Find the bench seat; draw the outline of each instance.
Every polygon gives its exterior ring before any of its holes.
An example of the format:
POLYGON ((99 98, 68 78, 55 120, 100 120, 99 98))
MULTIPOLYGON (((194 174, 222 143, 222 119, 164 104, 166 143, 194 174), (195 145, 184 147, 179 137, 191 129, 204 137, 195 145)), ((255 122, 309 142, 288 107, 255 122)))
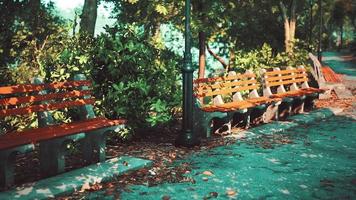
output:
POLYGON ((263 97, 259 97, 257 98, 253 98, 245 100, 234 102, 230 102, 219 105, 211 105, 202 107, 201 109, 206 112, 227 112, 244 109, 253 108, 258 106, 262 104, 267 104, 275 102, 281 100, 278 98, 271 98, 263 97))
POLYGON ((5 187, 10 186, 14 183, 15 177, 14 169, 16 165, 16 155, 26 153, 37 149, 38 152, 41 176, 46 177, 52 176, 64 172, 66 163, 65 157, 69 152, 67 151, 68 143, 75 142, 79 145, 83 164, 90 164, 96 162, 103 162, 106 158, 106 137, 109 132, 114 131, 118 131, 125 127, 126 121, 122 119, 114 120, 110 120, 104 117, 97 117, 94 112, 95 100, 92 90, 92 83, 85 78, 83 74, 77 74, 70 80, 61 82, 43 83, 42 79, 34 77, 33 84, 24 84, 0 87, 0 119, 2 120, 6 118, 10 119, 15 116, 25 116, 32 115, 37 118, 37 127, 21 131, 8 131, 0 135, 0 187, 5 187), (53 117, 61 112, 72 120, 76 120, 68 123, 61 122, 61 120, 53 117))
POLYGON ((292 91, 288 91, 284 93, 274 94, 269 97, 274 98, 282 98, 295 97, 299 97, 305 95, 311 95, 317 93, 323 93, 325 90, 320 89, 316 88, 305 88, 301 89, 292 91))
POLYGON ((264 119, 263 115, 268 106, 281 100, 277 98, 262 97, 257 93, 261 86, 257 81, 256 76, 253 72, 248 70, 243 74, 236 74, 236 72, 230 71, 227 76, 223 76, 217 77, 196 79, 194 82, 194 94, 195 98, 194 115, 194 131, 201 134, 204 137, 210 137, 212 132, 219 131, 219 129, 227 125, 230 132, 231 127, 241 125, 248 129, 251 119, 256 124, 264 119), (214 129, 210 129, 212 124, 214 129))
POLYGON ((278 68, 274 68, 273 71, 267 71, 266 69, 262 69, 261 71, 263 82, 264 89, 263 90, 264 96, 268 97, 277 98, 282 98, 282 102, 278 105, 278 110, 276 110, 276 119, 281 118, 285 118, 291 114, 301 113, 307 110, 311 110, 314 106, 314 101, 318 96, 319 93, 325 92, 325 90, 317 88, 310 87, 308 83, 309 79, 306 69, 302 66, 297 67, 299 68, 288 67, 282 70, 278 68))
POLYGON ((78 133, 84 133, 107 127, 122 125, 126 123, 126 120, 110 120, 105 118, 99 117, 101 118, 97 118, 80 121, 65 124, 53 125, 35 129, 31 129, 19 132, 13 132, 4 134, 0 136, 0 150, 8 149, 14 147, 29 144, 35 144, 42 141, 66 136, 71 135, 78 133))

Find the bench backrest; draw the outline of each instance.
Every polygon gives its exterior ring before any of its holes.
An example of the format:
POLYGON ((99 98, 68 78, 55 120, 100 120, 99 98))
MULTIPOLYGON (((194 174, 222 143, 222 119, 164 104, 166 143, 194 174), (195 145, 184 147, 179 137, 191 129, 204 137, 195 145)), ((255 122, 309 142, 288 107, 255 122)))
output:
POLYGON ((280 68, 273 68, 273 71, 268 71, 264 69, 261 70, 263 84, 264 88, 263 93, 264 91, 264 96, 268 96, 272 95, 272 91, 275 87, 278 94, 279 93, 284 93, 288 90, 292 90, 291 91, 301 89, 298 87, 305 88, 309 88, 308 81, 308 75, 305 68, 302 66, 297 67, 299 68, 288 67, 284 70, 280 70, 280 68))
MULTIPOLYGON (((242 74, 236 74, 236 72, 230 71, 227 77, 223 77, 203 78, 194 80, 194 94, 196 98, 201 99, 205 97, 213 97, 213 104, 216 105, 224 103, 222 99, 221 95, 226 95, 233 94, 233 101, 239 101, 243 100, 241 93, 245 91, 249 92, 249 97, 253 98, 254 97, 259 97, 257 90, 259 86, 256 79, 256 75, 250 71, 246 71, 246 73, 242 74)), ((202 100, 200 104, 203 104, 202 100)))
MULTIPOLYGON (((85 77, 81 75, 76 75, 77 80, 72 81, 60 82, 45 84, 25 84, 10 86, 0 87, 0 118, 16 115, 28 115, 35 112, 42 112, 80 106, 90 105, 95 103, 95 99, 91 95, 92 91, 88 88, 91 86, 91 82, 85 79, 85 77)), ((87 115, 91 115, 91 113, 87 113, 87 115)))

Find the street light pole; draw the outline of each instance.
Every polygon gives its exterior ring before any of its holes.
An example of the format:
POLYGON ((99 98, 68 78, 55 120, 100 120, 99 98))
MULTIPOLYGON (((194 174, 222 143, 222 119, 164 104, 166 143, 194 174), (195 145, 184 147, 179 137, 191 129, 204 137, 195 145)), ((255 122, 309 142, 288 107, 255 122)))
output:
POLYGON ((192 65, 191 42, 190 18, 191 14, 191 4, 190 0, 185 0, 185 44, 184 61, 184 65, 182 69, 183 79, 183 119, 182 130, 176 140, 176 145, 179 146, 192 147, 199 144, 198 138, 196 134, 193 130, 193 74, 194 70, 192 65))
POLYGON ((322 61, 322 51, 321 46, 322 32, 323 28, 322 30, 323 23, 322 10, 322 0, 318 0, 319 14, 320 22, 319 26, 318 41, 318 59, 321 63, 322 61))

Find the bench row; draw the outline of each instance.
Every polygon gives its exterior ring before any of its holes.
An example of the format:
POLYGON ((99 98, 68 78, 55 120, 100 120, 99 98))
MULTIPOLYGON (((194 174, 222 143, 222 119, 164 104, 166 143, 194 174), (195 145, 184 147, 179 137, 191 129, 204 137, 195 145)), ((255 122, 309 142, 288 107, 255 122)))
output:
POLYGON ((194 83, 195 106, 194 107, 194 130, 205 137, 210 137, 212 133, 222 125, 229 122, 232 127, 242 122, 247 129, 251 122, 267 122, 273 119, 283 118, 292 113, 299 113, 313 109, 314 101, 324 90, 310 87, 308 83, 308 75, 304 66, 297 67, 299 68, 288 67, 282 70, 278 68, 268 71, 265 68, 260 71, 262 80, 258 81, 256 76, 253 72, 248 70, 243 74, 237 74, 234 71, 230 71, 227 76, 219 77, 196 79, 194 83), (214 125, 212 130, 212 124, 214 125))
POLYGON ((85 79, 84 75, 76 75, 72 81, 58 82, 54 83, 44 84, 41 79, 34 78, 33 84, 28 84, 0 87, 0 120, 11 117, 35 115, 37 120, 38 128, 34 128, 22 131, 13 131, 0 134, 0 187, 11 186, 14 182, 14 168, 16 164, 16 155, 33 151, 38 148, 41 175, 45 177, 64 172, 65 168, 65 155, 67 151, 67 145, 71 142, 79 142, 83 160, 87 164, 105 160, 106 136, 109 131, 117 131, 125 126, 126 120, 121 119, 117 120, 110 120, 103 117, 99 117, 95 116, 93 108, 95 100, 92 96, 91 86, 91 82, 85 79), (69 123, 57 123, 53 115, 54 110, 66 110, 73 115, 69 116, 73 121, 69 123))

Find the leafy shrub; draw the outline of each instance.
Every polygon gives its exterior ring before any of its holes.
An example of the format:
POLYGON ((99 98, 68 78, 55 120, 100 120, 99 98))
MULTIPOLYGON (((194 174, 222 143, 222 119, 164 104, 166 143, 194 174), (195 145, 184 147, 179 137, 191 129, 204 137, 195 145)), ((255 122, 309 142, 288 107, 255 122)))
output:
POLYGON ((92 76, 96 84, 96 89, 98 98, 103 100, 102 105, 103 111, 110 117, 116 118, 121 115, 130 121, 133 128, 153 126, 170 121, 172 118, 173 108, 179 106, 181 98, 180 82, 180 72, 178 64, 179 57, 151 41, 147 40, 137 27, 127 25, 118 27, 111 29, 111 35, 105 34, 100 35, 97 39, 97 44, 93 54, 96 55, 93 62, 92 76))
MULTIPOLYGON (((16 33, 13 43, 15 48, 12 52, 17 61, 6 71, 11 74, 11 84, 27 83, 35 76, 44 78, 48 82, 69 80, 74 74, 83 73, 94 83, 94 93, 97 99, 96 113, 111 118, 117 118, 122 117, 128 119, 132 128, 155 126, 163 124, 172 120, 173 109, 180 106, 181 95, 180 84, 180 72, 178 64, 179 57, 164 48, 153 41, 147 41, 137 28, 132 26, 123 26, 116 29, 110 29, 110 34, 103 34, 94 38, 82 36, 68 36, 68 29, 59 26, 56 32, 47 36, 42 42, 33 37, 31 32, 24 28, 16 33)), ((34 116, 27 118, 11 118, 7 123, 11 128, 23 129, 29 123, 33 127, 37 126, 34 116)), ((53 115, 57 121, 71 121, 70 114, 75 112, 61 112, 55 111, 53 115)), ((131 131, 127 129, 119 135, 127 137, 131 131)))
POLYGON ((294 47, 293 54, 288 54, 284 52, 280 53, 274 53, 272 49, 268 44, 264 44, 260 49, 256 49, 248 52, 240 51, 236 52, 236 59, 234 65, 231 69, 242 73, 247 70, 251 70, 258 74, 260 69, 278 67, 282 67, 291 66, 296 67, 302 65, 307 67, 310 67, 309 59, 308 54, 308 50, 312 47, 308 47, 307 44, 297 41, 294 47))

